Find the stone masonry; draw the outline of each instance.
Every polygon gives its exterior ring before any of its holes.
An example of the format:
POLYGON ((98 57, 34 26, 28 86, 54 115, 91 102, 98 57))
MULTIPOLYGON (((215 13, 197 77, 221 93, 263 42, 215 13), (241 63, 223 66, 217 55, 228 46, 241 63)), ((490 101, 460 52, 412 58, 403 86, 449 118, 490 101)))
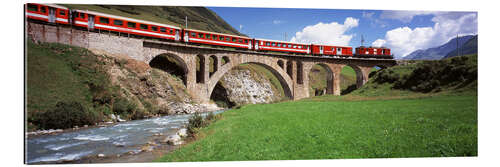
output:
POLYGON ((341 69, 345 66, 350 66, 356 71, 357 79, 357 87, 360 87, 368 81, 368 76, 371 70, 374 66, 385 67, 395 66, 397 61, 389 59, 334 58, 328 57, 298 56, 294 55, 262 53, 253 51, 237 50, 229 50, 217 48, 211 48, 203 47, 176 42, 165 42, 154 40, 132 38, 127 35, 120 36, 106 31, 102 32, 96 32, 85 30, 78 30, 71 27, 54 26, 28 22, 26 26, 27 36, 35 41, 62 43, 86 48, 94 52, 105 54, 111 54, 129 58, 149 63, 155 57, 159 55, 165 55, 173 58, 180 62, 185 74, 185 81, 187 90, 195 100, 201 103, 209 102, 211 94, 215 86, 222 76, 235 67, 244 63, 252 63, 260 65, 271 71, 280 81, 287 96, 295 100, 309 97, 309 82, 308 74, 313 66, 318 64, 324 67, 328 71, 327 86, 327 94, 340 95, 340 75, 341 69), (216 71, 210 75, 209 70, 210 63, 209 58, 211 57, 215 59, 214 63, 216 71), (197 74, 196 62, 198 61, 202 63, 197 74), (225 60, 224 65, 221 60, 225 60))

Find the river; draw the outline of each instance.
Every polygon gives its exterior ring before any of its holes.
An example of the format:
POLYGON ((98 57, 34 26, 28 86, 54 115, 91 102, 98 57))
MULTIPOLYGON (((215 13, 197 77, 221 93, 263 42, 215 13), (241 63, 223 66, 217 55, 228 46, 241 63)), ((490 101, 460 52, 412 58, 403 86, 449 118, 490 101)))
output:
MULTIPOLYGON (((124 122, 108 126, 91 128, 69 132, 65 132, 52 135, 44 135, 27 138, 26 145, 26 161, 28 164, 39 163, 57 163, 65 161, 68 162, 76 161, 83 158, 90 157, 97 157, 98 154, 103 154, 107 156, 124 154, 137 153, 141 152, 141 146, 147 144, 154 135, 160 133, 165 137, 175 134, 178 130, 186 125, 192 114, 176 115, 159 117, 147 119, 124 122)), ((214 112, 216 114, 223 112, 223 110, 214 112)), ((202 114, 204 117, 208 112, 202 114)))

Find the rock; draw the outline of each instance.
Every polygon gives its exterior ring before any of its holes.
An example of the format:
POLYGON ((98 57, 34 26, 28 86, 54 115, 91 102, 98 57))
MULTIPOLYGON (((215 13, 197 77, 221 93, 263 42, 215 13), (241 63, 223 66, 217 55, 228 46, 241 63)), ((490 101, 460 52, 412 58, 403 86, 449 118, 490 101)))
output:
POLYGON ((155 142, 151 141, 150 140, 147 144, 151 146, 156 146, 157 144, 155 142))
POLYGON ((145 145, 147 146, 143 146, 141 147, 141 151, 148 152, 153 151, 153 146, 145 145))
POLYGON ((103 154, 98 154, 97 157, 100 158, 104 158, 106 156, 103 154))
POLYGON ((89 127, 87 126, 89 125, 84 125, 85 128, 89 127))
POLYGON ((110 117, 111 120, 115 121, 117 118, 114 114, 111 114, 110 117))
POLYGON ((181 141, 181 137, 178 135, 172 135, 165 138, 165 139, 160 142, 165 143, 172 145, 179 145, 183 143, 183 141, 181 141))
POLYGON ((121 119, 119 114, 116 118, 117 121, 120 122, 125 122, 126 120, 121 119))
POLYGON ((187 135, 187 129, 185 128, 180 129, 179 132, 178 130, 176 134, 181 137, 186 137, 187 135))

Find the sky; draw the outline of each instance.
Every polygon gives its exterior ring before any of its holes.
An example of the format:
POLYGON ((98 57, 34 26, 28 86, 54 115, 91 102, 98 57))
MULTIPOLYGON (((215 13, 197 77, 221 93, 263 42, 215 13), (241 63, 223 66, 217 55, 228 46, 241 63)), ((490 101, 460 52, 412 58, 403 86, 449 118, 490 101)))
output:
POLYGON ((207 7, 215 12, 236 29, 242 33, 254 38, 260 38, 278 40, 284 40, 294 42, 324 44, 356 47, 361 45, 361 39, 364 38, 363 46, 383 46, 391 48, 393 54, 397 57, 403 57, 418 49, 425 49, 435 47, 445 43, 458 35, 470 35, 477 34, 477 12, 418 11, 361 10, 329 9, 304 9, 282 8, 248 8, 226 7, 207 7))

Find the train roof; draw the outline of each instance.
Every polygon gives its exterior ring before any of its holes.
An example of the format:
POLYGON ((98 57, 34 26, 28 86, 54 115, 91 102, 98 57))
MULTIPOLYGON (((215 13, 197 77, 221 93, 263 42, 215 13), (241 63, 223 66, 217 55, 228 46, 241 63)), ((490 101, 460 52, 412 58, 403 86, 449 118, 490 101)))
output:
POLYGON ((311 44, 305 43, 290 42, 286 41, 272 40, 269 39, 255 38, 255 40, 260 40, 274 42, 284 43, 295 44, 305 45, 309 45, 311 44))
POLYGON ((108 14, 97 12, 86 10, 82 10, 76 9, 75 11, 79 12, 84 13, 95 15, 103 16, 112 18, 119 19, 136 22, 139 23, 147 24, 151 24, 159 26, 162 26, 170 28, 180 29, 180 28, 175 26, 159 23, 148 21, 140 20, 126 17, 113 15, 109 14, 108 14))
POLYGON ((66 7, 54 4, 50 4, 38 3, 28 3, 30 4, 34 4, 43 5, 56 8, 69 9, 66 7))
POLYGON ((205 33, 209 33, 211 34, 222 35, 236 37, 251 39, 250 37, 242 36, 235 35, 229 34, 220 33, 207 31, 200 30, 194 29, 184 29, 190 31, 195 31, 205 33))
POLYGON ((371 46, 367 47, 363 46, 360 46, 356 48, 368 48, 381 49, 390 49, 386 47, 381 46, 383 47, 375 47, 371 46))
POLYGON ((332 46, 336 47, 349 48, 353 48, 350 46, 345 46, 333 45, 329 45, 317 44, 313 44, 311 45, 324 46, 332 46))

